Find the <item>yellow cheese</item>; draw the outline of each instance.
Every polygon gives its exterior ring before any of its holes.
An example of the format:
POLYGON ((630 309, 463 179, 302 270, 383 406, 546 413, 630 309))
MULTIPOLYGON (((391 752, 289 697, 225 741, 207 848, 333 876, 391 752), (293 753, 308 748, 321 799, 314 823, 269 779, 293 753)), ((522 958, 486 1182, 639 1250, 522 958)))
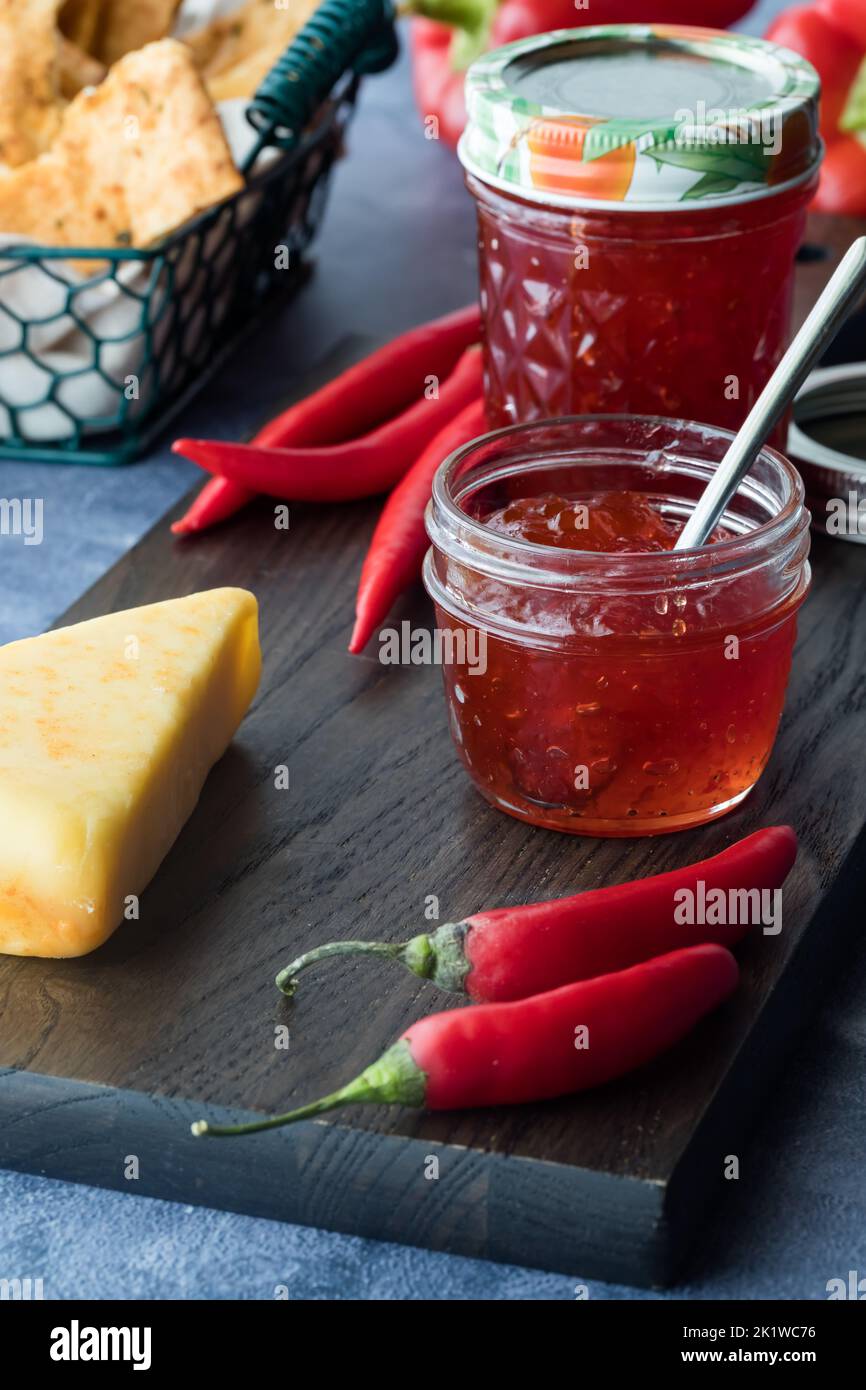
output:
POLYGON ((260 663, 256 599, 245 590, 225 588, 120 612, 0 647, 0 952, 51 957, 81 956, 106 941, 150 880, 195 806, 208 771, 228 746, 258 686, 260 663))

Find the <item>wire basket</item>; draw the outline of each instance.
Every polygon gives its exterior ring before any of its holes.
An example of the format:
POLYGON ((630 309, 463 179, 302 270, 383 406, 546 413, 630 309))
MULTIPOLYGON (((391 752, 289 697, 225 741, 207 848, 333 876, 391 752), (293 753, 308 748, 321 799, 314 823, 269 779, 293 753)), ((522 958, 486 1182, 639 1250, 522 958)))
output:
POLYGON ((324 0, 263 82, 246 113, 257 134, 243 171, 260 164, 247 187, 228 200, 205 211, 150 249, 11 246, 0 249, 0 458, 113 465, 129 463, 142 454, 175 414, 230 354, 267 305, 296 283, 302 256, 321 220, 333 162, 339 153, 362 75, 388 67, 398 51, 390 0, 324 0), (95 262, 96 272, 82 279, 70 262, 95 262))

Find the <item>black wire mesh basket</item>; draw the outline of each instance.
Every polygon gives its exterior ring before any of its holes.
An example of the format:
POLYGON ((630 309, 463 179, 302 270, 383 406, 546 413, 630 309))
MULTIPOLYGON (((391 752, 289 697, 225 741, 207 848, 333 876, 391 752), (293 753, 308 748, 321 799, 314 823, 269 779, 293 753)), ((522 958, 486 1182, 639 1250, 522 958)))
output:
POLYGON ((268 303, 291 282, 322 217, 332 166, 340 150, 362 75, 388 67, 398 50, 389 0, 324 0, 263 82, 246 113, 256 135, 243 172, 256 168, 245 188, 228 200, 203 212, 152 248, 80 248, 10 245, 0 250, 0 458, 113 465, 129 463, 142 454, 180 408, 222 363, 268 303), (97 262, 97 272, 84 278, 70 267, 71 262, 97 262))

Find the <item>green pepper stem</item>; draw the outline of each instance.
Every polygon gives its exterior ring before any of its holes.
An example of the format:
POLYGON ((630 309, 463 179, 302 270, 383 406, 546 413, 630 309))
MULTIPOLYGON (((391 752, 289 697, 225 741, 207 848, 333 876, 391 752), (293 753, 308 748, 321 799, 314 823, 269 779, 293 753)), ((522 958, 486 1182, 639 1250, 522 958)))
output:
POLYGON ((453 72, 465 72, 473 62, 490 47, 491 29, 500 0, 403 0, 398 6, 398 14, 420 16, 449 26, 454 29, 449 52, 450 65, 453 72))
POLYGON ((239 1125, 211 1125, 205 1120, 195 1121, 190 1128, 196 1137, 231 1137, 250 1134, 285 1126, 349 1104, 401 1104, 417 1107, 423 1106, 426 1092, 426 1075, 413 1060, 409 1041, 403 1037, 359 1076, 338 1091, 290 1112, 239 1125))
POLYGON ((849 92, 846 104, 839 122, 839 128, 844 132, 856 135, 866 131, 866 58, 864 58, 849 92))
POLYGON ((296 990, 298 974, 311 965, 334 956, 353 954, 373 954, 396 960, 405 948, 403 944, 359 941, 350 940, 328 943, 304 953, 291 962, 277 974, 275 982, 278 989, 290 998, 296 990))
POLYGON ((276 1128, 319 1115, 344 1104, 350 1103, 352 1099, 351 1093, 354 1082, 340 1090, 296 1110, 261 1120, 234 1126, 211 1125, 208 1121, 200 1120, 193 1123, 191 1127, 192 1133, 197 1137, 205 1136, 226 1137, 256 1133, 276 1128))
POLYGON ((465 923, 446 923, 437 928, 432 934, 422 933, 403 943, 370 942, 353 940, 328 943, 300 955, 277 974, 275 983, 282 993, 291 998, 296 989, 298 974, 311 965, 334 956, 358 954, 371 954, 398 961, 418 977, 430 980, 441 988, 454 993, 465 993, 464 984, 469 967, 464 950, 467 927, 465 923))
POLYGON ((473 33, 477 32, 488 24, 491 10, 495 5, 491 6, 490 0, 400 0, 397 6, 397 14, 402 15, 411 15, 425 18, 473 33))

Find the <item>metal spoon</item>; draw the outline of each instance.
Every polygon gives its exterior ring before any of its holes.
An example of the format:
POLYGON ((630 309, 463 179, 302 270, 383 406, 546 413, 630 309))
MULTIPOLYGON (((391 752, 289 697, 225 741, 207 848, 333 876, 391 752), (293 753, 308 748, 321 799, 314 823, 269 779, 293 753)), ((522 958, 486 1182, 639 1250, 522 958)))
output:
POLYGON ((724 513, 729 501, 755 461, 761 449, 818 360, 835 337, 866 287, 866 236, 853 243, 757 401, 697 503, 674 548, 684 550, 703 546, 724 513))

